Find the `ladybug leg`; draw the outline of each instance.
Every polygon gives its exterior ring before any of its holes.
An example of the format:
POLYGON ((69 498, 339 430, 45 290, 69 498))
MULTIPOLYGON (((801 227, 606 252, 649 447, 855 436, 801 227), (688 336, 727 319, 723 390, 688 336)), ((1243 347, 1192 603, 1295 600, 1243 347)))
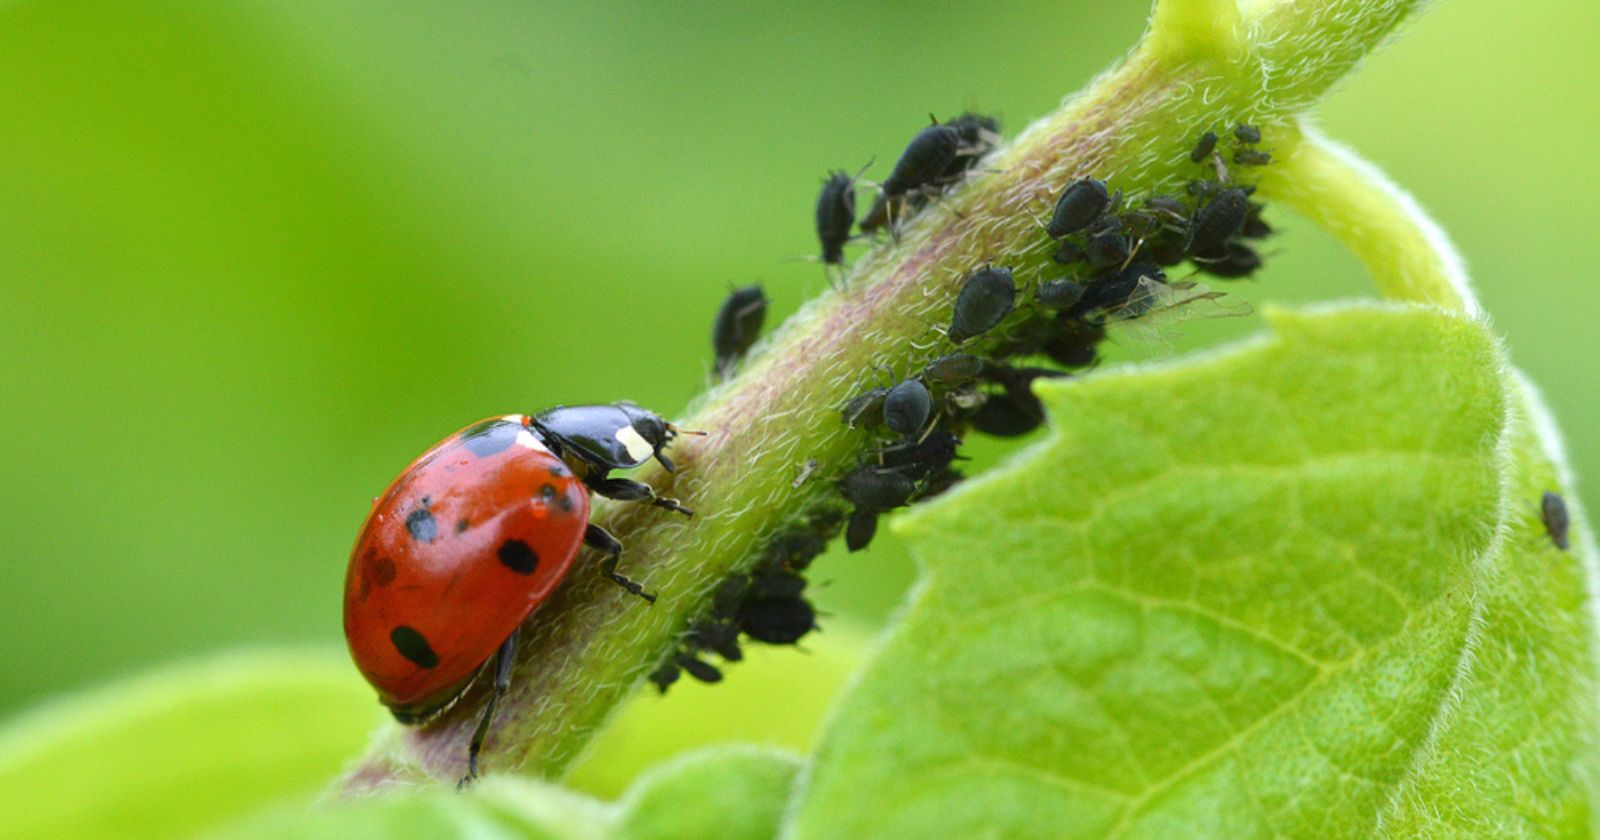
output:
POLYGON ((675 499, 657 496, 652 488, 645 483, 619 478, 605 478, 588 482, 588 486, 596 493, 609 499, 625 501, 645 501, 655 506, 681 513, 687 516, 693 516, 693 511, 684 507, 675 499))
POLYGON ((479 775, 478 757, 492 721, 498 702, 509 688, 515 648, 520 628, 513 631, 499 649, 496 660, 494 685, 488 701, 471 738, 468 753, 468 773, 458 782, 457 789, 461 790, 469 786, 479 775))
POLYGON ((584 543, 603 552, 607 555, 601 566, 601 572, 629 592, 642 598, 653 604, 657 598, 654 594, 645 592, 642 585, 616 571, 622 548, 621 543, 613 536, 595 524, 589 523, 584 538, 584 543))

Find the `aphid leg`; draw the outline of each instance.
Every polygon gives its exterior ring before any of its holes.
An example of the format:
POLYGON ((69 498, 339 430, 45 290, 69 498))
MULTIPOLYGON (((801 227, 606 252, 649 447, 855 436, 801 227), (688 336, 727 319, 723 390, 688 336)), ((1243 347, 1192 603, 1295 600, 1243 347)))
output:
POLYGON ((590 489, 605 498, 622 501, 636 501, 647 502, 654 506, 677 512, 692 517, 693 511, 684 507, 675 499, 657 496, 650 486, 641 482, 618 478, 607 478, 588 482, 590 489))
POLYGON ((917 189, 922 196, 931 202, 950 212, 959 219, 965 219, 966 216, 943 201, 943 192, 940 187, 927 185, 923 185, 917 189))
POLYGON ((656 595, 645 592, 642 585, 616 571, 622 549, 621 543, 608 532, 591 522, 587 527, 584 538, 584 544, 606 553, 606 557, 601 563, 601 573, 634 595, 641 597, 652 604, 656 601, 656 595))
POLYGON ((478 757, 480 753, 499 701, 509 688, 516 643, 519 631, 514 630, 499 649, 496 660, 495 677, 492 691, 470 741, 468 752, 468 773, 458 782, 457 790, 465 790, 479 775, 478 757))

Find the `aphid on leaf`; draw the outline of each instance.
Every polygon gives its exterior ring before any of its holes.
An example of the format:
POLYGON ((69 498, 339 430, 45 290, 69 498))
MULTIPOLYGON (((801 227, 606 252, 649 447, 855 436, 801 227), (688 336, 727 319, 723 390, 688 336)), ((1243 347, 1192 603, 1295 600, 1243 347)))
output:
POLYGON ((1218 138, 1217 134, 1213 131, 1207 131, 1200 138, 1196 145, 1190 153, 1189 158, 1192 162, 1198 164, 1206 162, 1214 151, 1218 138))
POLYGON ((1261 142, 1261 134, 1258 128, 1242 123, 1235 126, 1234 130, 1234 134, 1238 141, 1245 144, 1255 144, 1261 142))
POLYGON ((1244 166, 1264 166, 1271 162, 1271 154, 1265 151, 1245 149, 1235 150, 1232 159, 1234 164, 1244 166))
POLYGON ((1546 491, 1541 500, 1541 517, 1547 532, 1557 548, 1564 551, 1569 550, 1569 515, 1563 498, 1556 493, 1546 491))

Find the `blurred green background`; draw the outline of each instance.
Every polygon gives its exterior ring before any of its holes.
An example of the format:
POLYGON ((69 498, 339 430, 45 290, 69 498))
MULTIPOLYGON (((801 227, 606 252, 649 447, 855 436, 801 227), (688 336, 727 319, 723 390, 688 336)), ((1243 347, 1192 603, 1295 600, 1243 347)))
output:
MULTIPOLYGON (((0 714, 162 661, 256 642, 341 645, 339 608, 346 553, 372 497, 414 454, 477 417, 564 402, 634 399, 671 415, 706 382, 709 320, 730 285, 764 281, 779 319, 825 285, 818 266, 790 259, 813 251, 810 210, 823 171, 877 158, 879 177, 929 112, 993 111, 1012 134, 1131 47, 1143 26, 1148 0, 1001 4, 651 4, 5 3, 0 18, 0 485, 0 714)), ((1486 303, 1517 359, 1544 387, 1566 431, 1579 473, 1599 475, 1596 310, 1600 289, 1591 279, 1600 107, 1588 81, 1600 60, 1574 46, 1600 34, 1600 3, 1554 0, 1512 14, 1498 0, 1448 0, 1331 98, 1325 127, 1375 160, 1434 211, 1467 255, 1486 303)), ((1369 294, 1358 266, 1325 239, 1276 212, 1278 255, 1245 297, 1290 302, 1369 294)), ((867 555, 829 557, 817 568, 821 602, 835 617, 879 621, 911 577, 909 562, 886 533, 867 555)), ((1243 320, 1171 338, 1174 350, 1254 327, 1243 320)))

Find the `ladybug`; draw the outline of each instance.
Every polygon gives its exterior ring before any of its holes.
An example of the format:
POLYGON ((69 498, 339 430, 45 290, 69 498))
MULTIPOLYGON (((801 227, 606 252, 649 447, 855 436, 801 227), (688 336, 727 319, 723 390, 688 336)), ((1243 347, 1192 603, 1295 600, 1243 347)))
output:
POLYGON ((498 701, 508 688, 518 628, 567 576, 582 544, 605 552, 600 571, 634 595, 654 601, 641 585, 616 571, 622 544, 590 520, 590 491, 611 499, 645 502, 690 516, 692 512, 640 482, 608 477, 610 470, 634 468, 653 458, 670 472, 675 468, 662 451, 679 432, 659 416, 628 403, 552 408, 536 415, 510 415, 482 420, 446 438, 419 457, 375 501, 352 552, 345 583, 344 628, 352 659, 400 723, 421 726, 451 707, 494 660, 494 689, 469 745, 467 783, 478 775, 478 756, 498 701))

